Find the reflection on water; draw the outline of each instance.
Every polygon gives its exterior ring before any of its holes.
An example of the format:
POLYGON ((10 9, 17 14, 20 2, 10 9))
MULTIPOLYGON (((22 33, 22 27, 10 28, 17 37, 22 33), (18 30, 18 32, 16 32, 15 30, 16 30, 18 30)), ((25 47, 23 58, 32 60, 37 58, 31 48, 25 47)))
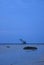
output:
POLYGON ((7 45, 0 45, 0 65, 44 65, 44 45, 9 45, 10 48, 6 48, 9 46, 7 45), (38 49, 36 51, 28 50, 24 50, 22 49, 26 46, 36 46, 38 49))

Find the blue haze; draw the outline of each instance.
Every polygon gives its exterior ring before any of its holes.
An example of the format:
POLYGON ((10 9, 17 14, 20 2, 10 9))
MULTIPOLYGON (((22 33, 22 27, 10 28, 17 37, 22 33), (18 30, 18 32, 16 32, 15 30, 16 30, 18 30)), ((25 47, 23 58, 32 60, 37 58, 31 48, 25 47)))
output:
POLYGON ((0 43, 7 42, 20 42, 19 39, 22 38, 28 42, 33 43, 37 43, 38 42, 43 43, 44 41, 44 0, 0 0, 0 43))

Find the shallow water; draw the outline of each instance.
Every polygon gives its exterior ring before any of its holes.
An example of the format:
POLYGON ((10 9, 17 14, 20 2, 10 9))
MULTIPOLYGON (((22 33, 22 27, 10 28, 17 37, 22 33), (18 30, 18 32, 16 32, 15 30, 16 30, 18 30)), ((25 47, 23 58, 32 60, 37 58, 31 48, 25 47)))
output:
POLYGON ((0 65, 44 65, 44 45, 0 45, 0 65), (38 49, 33 51, 31 50, 26 50, 22 49, 26 46, 34 46, 38 48, 38 49), (10 48, 7 48, 7 46, 10 46, 10 48))

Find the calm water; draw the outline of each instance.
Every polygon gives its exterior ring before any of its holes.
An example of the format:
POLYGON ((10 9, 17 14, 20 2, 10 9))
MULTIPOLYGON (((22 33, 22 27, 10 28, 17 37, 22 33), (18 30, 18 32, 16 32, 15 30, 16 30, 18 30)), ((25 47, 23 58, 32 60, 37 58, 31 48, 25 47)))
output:
POLYGON ((44 65, 44 45, 10 45, 9 44, 10 48, 7 48, 8 45, 0 45, 0 65, 44 65), (36 46, 38 49, 34 51, 30 50, 24 50, 22 49, 26 46, 36 46))

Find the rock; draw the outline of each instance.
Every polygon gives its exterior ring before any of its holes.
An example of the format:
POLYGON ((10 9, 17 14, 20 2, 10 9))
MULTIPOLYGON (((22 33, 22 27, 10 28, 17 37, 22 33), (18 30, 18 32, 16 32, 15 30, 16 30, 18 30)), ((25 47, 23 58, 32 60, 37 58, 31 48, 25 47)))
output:
POLYGON ((10 48, 10 46, 5 46, 8 48, 10 48))
POLYGON ((26 47, 22 48, 25 50, 37 50, 37 47, 28 46, 26 47))
POLYGON ((14 64, 9 64, 12 65, 14 64))

